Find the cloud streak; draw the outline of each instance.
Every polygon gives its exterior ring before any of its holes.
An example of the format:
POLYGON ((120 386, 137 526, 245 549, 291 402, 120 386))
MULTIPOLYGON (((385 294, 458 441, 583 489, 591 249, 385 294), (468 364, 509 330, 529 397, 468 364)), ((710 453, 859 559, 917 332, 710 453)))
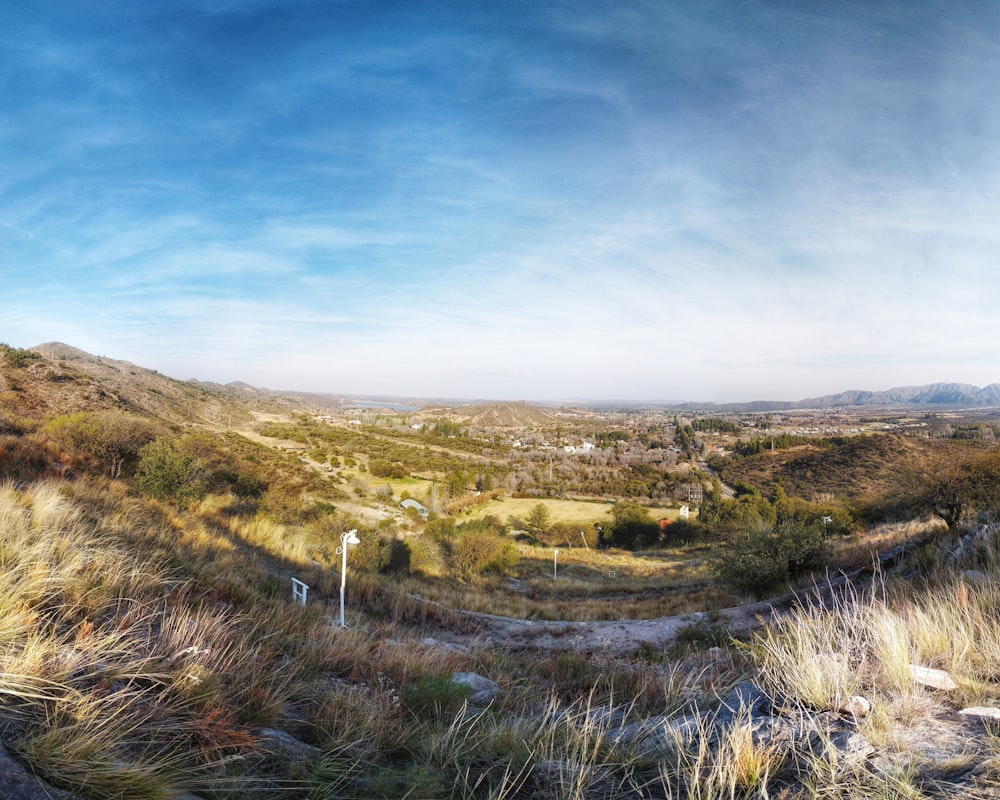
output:
POLYGON ((6 305, 0 337, 23 347, 54 338, 176 375, 310 390, 528 399, 631 398, 646 400, 796 398, 845 389, 954 380, 983 384, 1000 379, 992 349, 1000 248, 1000 114, 993 99, 1000 77, 1000 47, 988 33, 1000 14, 979 4, 916 2, 865 5, 684 3, 462 4, 260 3, 102 5, 86 12, 43 3, 29 14, 0 10, 0 52, 10 67, 1 78, 0 260, 6 305))

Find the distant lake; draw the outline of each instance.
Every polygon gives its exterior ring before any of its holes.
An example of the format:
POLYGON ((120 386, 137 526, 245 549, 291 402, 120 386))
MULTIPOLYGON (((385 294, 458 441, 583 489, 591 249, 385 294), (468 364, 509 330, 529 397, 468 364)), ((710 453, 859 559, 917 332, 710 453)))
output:
POLYGON ((418 407, 410 405, 386 402, 368 401, 351 401, 347 404, 350 406, 370 408, 381 408, 400 411, 411 412, 417 411, 418 407))

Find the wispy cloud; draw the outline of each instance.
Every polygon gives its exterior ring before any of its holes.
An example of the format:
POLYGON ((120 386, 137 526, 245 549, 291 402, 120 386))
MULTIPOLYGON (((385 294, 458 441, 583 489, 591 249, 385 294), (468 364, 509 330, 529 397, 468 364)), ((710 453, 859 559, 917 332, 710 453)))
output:
POLYGON ((115 8, 102 15, 42 5, 30 15, 0 11, 0 46, 11 68, 0 82, 0 260, 5 294, 4 338, 24 346, 53 338, 177 374, 315 390, 502 397, 607 397, 728 399, 805 396, 851 387, 957 379, 983 383, 1000 379, 991 353, 1000 280, 994 266, 1000 247, 1000 112, 992 101, 1000 74, 1000 48, 987 33, 1000 12, 918 2, 859 8, 793 4, 521 4, 516 9, 428 2, 409 6, 261 2, 115 8))

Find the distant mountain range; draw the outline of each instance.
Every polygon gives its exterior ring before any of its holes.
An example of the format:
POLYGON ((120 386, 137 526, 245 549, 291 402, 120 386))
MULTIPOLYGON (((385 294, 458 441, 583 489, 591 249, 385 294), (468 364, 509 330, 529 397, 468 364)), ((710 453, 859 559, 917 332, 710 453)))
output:
POLYGON ((881 391, 854 390, 796 401, 756 401, 744 403, 718 404, 683 403, 676 407, 688 409, 703 409, 708 408, 730 411, 773 411, 795 409, 813 409, 859 407, 959 408, 1000 407, 1000 383, 994 383, 982 388, 970 384, 952 383, 935 383, 921 386, 899 387, 881 391))
POLYGON ((883 391, 848 391, 822 397, 804 400, 795 405, 802 407, 882 406, 895 405, 975 407, 982 406, 1000 406, 1000 383, 994 383, 982 388, 967 384, 951 383, 936 383, 927 385, 910 387, 899 387, 883 391))
MULTIPOLYGON (((130 363, 88 353, 61 343, 53 342, 30 348, 53 365, 44 382, 39 374, 39 402, 52 406, 57 394, 56 387, 62 387, 67 409, 81 403, 83 407, 113 404, 178 420, 229 419, 247 414, 246 405, 273 410, 288 410, 297 406, 322 408, 334 405, 351 405, 351 400, 344 396, 268 390, 237 381, 226 385, 192 380, 180 381, 130 363), (78 398, 70 391, 74 386, 83 394, 78 398)), ((1000 382, 983 387, 958 383, 936 383, 927 385, 894 388, 883 391, 854 390, 796 401, 759 401, 743 403, 677 403, 662 406, 680 409, 709 409, 719 411, 775 411, 792 409, 866 407, 955 408, 1000 407, 1000 382)), ((513 419, 521 423, 543 424, 541 408, 552 410, 551 403, 438 402, 433 405, 425 398, 407 400, 428 411, 444 412, 444 407, 459 408, 466 423, 473 420, 498 425, 513 419)), ((594 408, 605 405, 584 403, 577 406, 594 408)))

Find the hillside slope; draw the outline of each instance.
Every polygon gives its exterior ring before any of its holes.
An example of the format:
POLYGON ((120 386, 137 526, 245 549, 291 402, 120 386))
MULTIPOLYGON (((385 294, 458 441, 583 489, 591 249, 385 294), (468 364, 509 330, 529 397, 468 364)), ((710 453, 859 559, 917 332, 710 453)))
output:
POLYGON ((857 501, 877 497, 905 483, 904 478, 934 453, 955 443, 886 435, 853 437, 840 446, 822 447, 807 445, 744 457, 713 461, 713 466, 726 483, 754 487, 768 495, 779 484, 791 495, 812 499, 827 497, 849 498, 857 501))
POLYGON ((421 418, 446 417, 460 424, 474 426, 481 429, 497 428, 534 429, 553 427, 559 422, 554 415, 538 407, 525 402, 499 402, 465 406, 445 407, 439 406, 423 409, 416 417, 421 418))
MULTIPOLYGON (((213 384, 180 381, 128 362, 94 355, 62 343, 53 342, 40 345, 29 350, 42 358, 23 369, 20 376, 21 390, 31 397, 32 405, 47 414, 117 407, 136 413, 181 423, 200 423, 223 427, 248 420, 250 416, 240 398, 230 396, 225 387, 213 384)), ((0 369, 10 369, 9 362, 0 369)))

